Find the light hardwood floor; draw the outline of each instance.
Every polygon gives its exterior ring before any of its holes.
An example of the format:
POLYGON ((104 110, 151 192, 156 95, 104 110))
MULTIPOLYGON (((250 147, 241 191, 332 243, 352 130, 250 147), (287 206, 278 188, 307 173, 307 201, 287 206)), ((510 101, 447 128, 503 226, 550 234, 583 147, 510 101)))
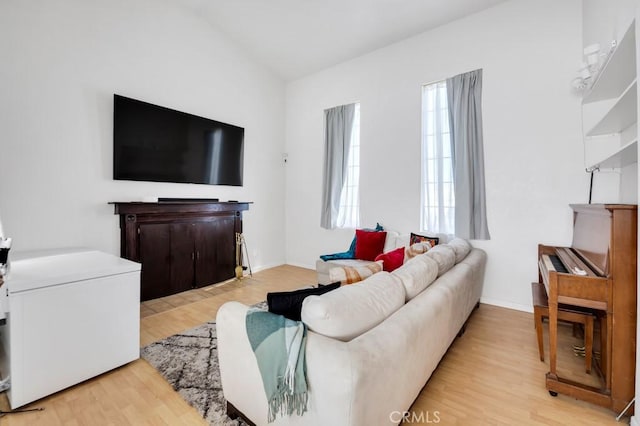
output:
MULTIPOLYGON (((532 314, 482 304, 472 315, 465 334, 455 341, 410 410, 413 420, 405 424, 435 423, 437 419, 441 425, 618 425, 613 412, 564 396, 550 397, 544 386, 544 375, 549 366, 539 360, 532 314)), ((27 406, 45 408, 42 412, 9 415, 0 419, 1 426, 35 425, 205 425, 196 411, 183 401, 151 366, 142 359, 27 406)), ((315 271, 291 266, 282 266, 255 273, 253 277, 201 290, 197 296, 181 295, 181 300, 164 300, 168 305, 156 306, 157 314, 146 304, 141 305, 141 347, 214 318, 219 306, 232 299, 251 304, 264 300, 267 292, 293 289, 315 282, 315 271)), ((5 397, 0 399, 0 409, 9 410, 5 397)))

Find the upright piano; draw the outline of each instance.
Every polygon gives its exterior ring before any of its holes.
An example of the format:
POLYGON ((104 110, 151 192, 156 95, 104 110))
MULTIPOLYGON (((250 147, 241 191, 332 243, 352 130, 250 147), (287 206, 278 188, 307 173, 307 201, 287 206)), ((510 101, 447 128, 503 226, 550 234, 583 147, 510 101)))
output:
POLYGON ((591 204, 587 205, 571 205, 573 212, 573 241, 571 247, 538 246, 539 281, 544 283, 548 296, 549 310, 550 370, 546 376, 546 387, 552 395, 561 393, 621 412, 634 397, 635 387, 637 252, 637 205, 607 204, 591 204), (560 377, 557 370, 557 320, 558 304, 566 304, 594 310, 601 320, 601 359, 596 369, 601 375, 603 385, 599 388, 582 384, 560 377))

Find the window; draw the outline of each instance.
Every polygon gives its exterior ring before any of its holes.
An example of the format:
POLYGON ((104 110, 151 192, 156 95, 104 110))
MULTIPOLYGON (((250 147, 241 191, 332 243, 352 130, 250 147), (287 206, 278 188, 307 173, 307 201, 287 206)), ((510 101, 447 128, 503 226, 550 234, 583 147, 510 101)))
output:
POLYGON ((359 224, 359 183, 360 161, 360 104, 356 102, 355 107, 352 131, 349 143, 349 153, 347 161, 347 170, 346 177, 341 194, 337 222, 337 226, 343 228, 357 228, 359 224))
POLYGON ((454 235, 455 228, 455 210, 454 181, 452 161, 446 81, 443 81, 423 86, 422 93, 422 144, 421 227, 423 231, 437 232, 454 235))

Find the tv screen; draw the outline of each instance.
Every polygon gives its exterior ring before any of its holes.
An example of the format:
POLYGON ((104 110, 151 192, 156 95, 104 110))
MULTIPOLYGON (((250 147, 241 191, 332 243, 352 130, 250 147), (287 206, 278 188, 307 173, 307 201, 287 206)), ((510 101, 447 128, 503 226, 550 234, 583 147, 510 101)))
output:
POLYGON ((114 180, 125 180, 189 183, 220 185, 243 186, 243 150, 244 128, 181 112, 114 94, 114 180))

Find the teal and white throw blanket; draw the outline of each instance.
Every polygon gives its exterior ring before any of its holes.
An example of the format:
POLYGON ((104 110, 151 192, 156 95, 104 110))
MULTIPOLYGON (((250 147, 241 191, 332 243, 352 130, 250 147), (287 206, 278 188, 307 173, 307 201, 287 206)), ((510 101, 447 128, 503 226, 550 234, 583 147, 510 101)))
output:
POLYGON ((308 399, 306 379, 305 360, 306 326, 301 322, 290 320, 283 316, 274 314, 263 310, 249 309, 246 316, 246 324, 247 334, 253 351, 256 357, 268 401, 268 422, 274 422, 277 413, 290 415, 295 411, 298 416, 306 412, 308 399))

